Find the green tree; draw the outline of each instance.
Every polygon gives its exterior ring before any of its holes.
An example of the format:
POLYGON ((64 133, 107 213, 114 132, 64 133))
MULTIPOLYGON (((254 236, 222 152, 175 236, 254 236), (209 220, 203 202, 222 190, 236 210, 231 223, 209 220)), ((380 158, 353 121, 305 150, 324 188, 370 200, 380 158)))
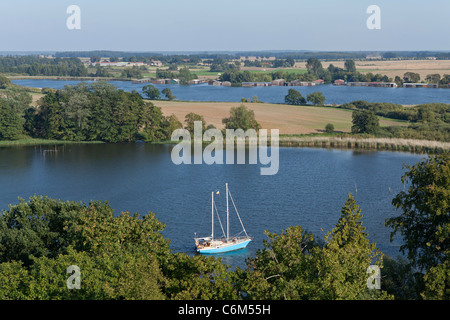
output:
POLYGON ((23 132, 24 119, 18 115, 18 113, 2 99, 0 97, 0 140, 16 140, 20 138, 23 132))
POLYGON ((333 133, 334 131, 334 125, 330 123, 328 123, 325 127, 325 132, 328 133, 333 133))
POLYGON ((317 281, 318 290, 317 294, 319 299, 386 299, 391 298, 384 292, 379 292, 373 289, 369 290, 367 287, 367 280, 369 276, 367 270, 370 265, 375 265, 382 269, 382 254, 376 247, 376 243, 370 243, 366 229, 363 225, 362 220, 363 216, 359 207, 350 193, 346 202, 341 211, 341 215, 334 229, 325 236, 326 245, 317 252, 318 257, 317 268, 317 281))
POLYGON ((403 77, 404 82, 407 83, 416 83, 420 81, 420 74, 412 72, 406 72, 403 77))
POLYGON ((313 103, 315 105, 319 105, 323 106, 325 101, 325 97, 323 96, 322 92, 314 92, 312 93, 307 95, 307 101, 309 101, 313 103))
POLYGON ((440 82, 440 75, 438 74, 428 74, 427 76, 426 74, 425 80, 429 83, 431 83, 436 84, 440 82))
POLYGON ((312 250, 317 244, 312 234, 303 230, 302 226, 292 226, 278 234, 272 233, 265 231, 267 239, 263 240, 264 248, 258 249, 255 258, 248 258, 247 263, 248 268, 245 271, 237 270, 237 274, 239 278, 240 289, 245 295, 246 299, 269 300, 289 300, 314 299, 316 288, 314 284, 315 273, 314 258, 312 255, 312 250))
POLYGON ((247 299, 375 299, 388 299, 393 298, 384 292, 367 289, 367 280, 370 275, 366 272, 369 266, 375 264, 382 268, 382 255, 376 247, 376 243, 370 243, 368 236, 362 224, 362 213, 353 198, 350 194, 341 212, 341 216, 335 228, 325 236, 325 242, 317 241, 311 233, 305 231, 299 226, 292 226, 278 235, 265 231, 268 239, 263 241, 264 249, 258 250, 255 258, 251 258, 247 261, 248 269, 244 270, 237 270, 239 288, 247 299))
POLYGON ((352 114, 352 133, 361 133, 376 134, 379 129, 379 120, 375 113, 371 111, 362 110, 355 110, 352 114))
POLYGON ((288 93, 285 97, 285 102, 286 104, 295 105, 301 105, 306 103, 306 102, 305 98, 301 95, 301 93, 294 89, 290 89, 289 88, 288 93))
POLYGON ((344 69, 348 72, 352 73, 356 73, 356 66, 354 60, 346 60, 344 64, 344 69))
POLYGON ((323 67, 320 61, 316 58, 315 58, 312 57, 307 59, 306 67, 308 71, 309 72, 318 77, 319 76, 324 72, 323 67))
POLYGON ((192 112, 189 113, 185 115, 185 129, 186 129, 192 134, 194 134, 194 122, 199 121, 203 122, 202 123, 202 132, 204 132, 206 127, 206 122, 203 116, 200 115, 192 112))
POLYGON ((11 80, 8 78, 2 75, 0 75, 0 89, 5 89, 10 86, 11 86, 11 80))
POLYGON ((396 195, 392 202, 394 206, 402 211, 401 215, 387 220, 386 225, 392 228, 391 239, 398 232, 402 235, 404 243, 400 248, 401 252, 406 253, 413 266, 426 270, 445 262, 448 258, 450 247, 450 175, 450 153, 446 153, 430 157, 412 166, 406 165, 407 171, 402 178, 403 183, 410 185, 407 191, 403 191, 396 195))
POLYGON ((178 74, 178 76, 180 80, 180 84, 185 85, 187 85, 188 84, 190 80, 198 78, 197 77, 196 75, 191 73, 189 69, 190 68, 184 67, 182 68, 181 68, 178 74))
POLYGON ((261 128, 260 124, 256 121, 254 111, 249 109, 245 107, 242 103, 239 107, 234 107, 230 109, 230 116, 226 118, 222 119, 222 123, 224 124, 226 129, 241 129, 245 131, 249 129, 259 130, 261 128))
POLYGON ((170 100, 170 101, 175 99, 177 97, 173 95, 171 90, 168 88, 164 88, 166 89, 163 89, 161 93, 165 95, 168 100, 170 100))
POLYGON ((159 100, 160 98, 160 92, 157 88, 152 85, 147 85, 142 88, 142 92, 151 100, 159 100))

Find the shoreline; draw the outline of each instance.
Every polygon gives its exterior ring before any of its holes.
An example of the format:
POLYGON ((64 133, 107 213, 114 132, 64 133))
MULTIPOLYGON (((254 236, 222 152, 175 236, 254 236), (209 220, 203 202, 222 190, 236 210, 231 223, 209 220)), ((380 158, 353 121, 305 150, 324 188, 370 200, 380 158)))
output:
MULTIPOLYGON (((405 152, 416 154, 439 154, 450 150, 450 142, 446 142, 414 139, 386 138, 341 137, 325 136, 316 136, 309 136, 297 137, 293 136, 285 137, 281 136, 279 140, 279 147, 300 148, 321 148, 341 150, 355 150, 405 152)), ((109 142, 97 141, 71 141, 57 140, 35 139, 23 139, 12 141, 0 141, 0 147, 11 147, 32 146, 36 147, 41 146, 56 146, 76 144, 106 144, 109 142)), ((167 140, 169 141, 147 142, 142 141, 124 142, 121 143, 146 143, 156 145, 167 145, 172 146, 181 142, 175 141, 167 140)), ((212 141, 203 141, 203 145, 209 145, 212 141)), ((271 146, 270 139, 267 142, 267 146, 271 146)))
MULTIPOLYGON (((130 82, 144 80, 149 80, 148 78, 134 79, 127 78, 107 77, 83 77, 61 76, 5 76, 11 80, 46 80, 69 81, 125 81, 130 82)), ((450 89, 450 86, 446 87, 442 87, 438 86, 437 87, 413 86, 405 87, 401 86, 395 87, 386 87, 380 86, 386 88, 394 88, 423 89, 450 89)), ((246 87, 241 85, 243 83, 232 83, 231 87, 246 87)), ((306 87, 301 85, 285 85, 282 87, 306 87)), ((320 85, 316 85, 315 87, 319 87, 322 85, 336 85, 332 83, 325 83, 320 85)), ((362 87, 357 85, 342 85, 348 87, 362 87)), ((253 88, 255 86, 248 86, 249 88, 253 88)), ((149 84, 154 84, 150 81, 148 81, 149 84)), ((187 85, 197 85, 195 84, 184 84, 187 85)), ((220 81, 217 79, 211 79, 213 80, 220 81)), ((362 86, 365 87, 371 87, 369 86, 362 86)), ((366 83, 371 83, 370 81, 366 83)), ((422 83, 425 85, 426 83, 422 83)))

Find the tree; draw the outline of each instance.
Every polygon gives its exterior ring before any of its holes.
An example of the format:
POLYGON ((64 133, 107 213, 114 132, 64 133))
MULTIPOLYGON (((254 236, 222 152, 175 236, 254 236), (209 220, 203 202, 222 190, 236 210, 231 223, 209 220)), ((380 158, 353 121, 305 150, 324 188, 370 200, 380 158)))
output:
POLYGON ((316 266, 317 270, 318 288, 320 288, 317 293, 319 299, 389 299, 385 292, 378 292, 375 290, 368 290, 367 285, 367 280, 369 276, 367 270, 370 265, 374 265, 381 269, 383 254, 376 248, 376 244, 370 242, 362 222, 363 217, 360 209, 352 195, 353 194, 349 194, 345 204, 341 210, 341 215, 334 229, 325 236, 326 245, 317 251, 318 259, 316 266))
POLYGON ((288 57, 286 60, 286 62, 290 67, 294 67, 295 63, 295 61, 292 57, 288 57))
POLYGON ((426 74, 425 80, 429 83, 431 83, 436 84, 440 82, 440 78, 441 79, 439 74, 428 74, 427 76, 426 74))
POLYGON ((11 80, 8 78, 2 75, 0 75, 0 89, 5 89, 10 86, 11 86, 11 80))
POLYGON ((344 64, 344 69, 348 72, 352 73, 356 73, 356 66, 354 60, 346 60, 344 64))
POLYGON ((189 69, 186 67, 182 67, 184 68, 181 68, 178 74, 178 76, 180 80, 180 84, 184 85, 188 84, 190 80, 198 78, 197 77, 196 75, 191 73, 189 69))
POLYGON ((370 275, 366 273, 369 266, 375 264, 382 268, 382 255, 376 247, 376 243, 370 243, 368 236, 362 224, 362 214, 351 193, 341 211, 341 216, 334 229, 325 236, 325 242, 316 240, 314 235, 304 230, 299 226, 292 226, 278 234, 265 232, 268 239, 263 241, 265 247, 257 251, 256 257, 248 259, 246 271, 237 271, 240 288, 247 299, 358 299, 391 299, 385 292, 367 289, 367 280, 370 275))
POLYGON ((194 134, 194 122, 199 121, 203 122, 202 123, 202 132, 204 132, 206 127, 206 122, 203 116, 200 115, 192 112, 187 114, 186 113, 185 120, 186 125, 185 128, 192 134, 194 134))
POLYGON ((325 132, 328 133, 333 133, 334 131, 334 125, 330 123, 328 123, 325 127, 325 132))
POLYGON ((392 202, 395 207, 402 210, 402 215, 386 220, 386 225, 392 228, 391 239, 398 231, 403 236, 404 244, 399 248, 403 253, 407 253, 408 258, 414 267, 418 267, 427 270, 445 262, 448 257, 450 246, 450 161, 450 153, 446 153, 430 157, 412 166, 405 166, 408 170, 401 179, 403 183, 410 185, 407 191, 403 191, 396 195, 392 202))
POLYGON ((321 92, 314 92, 312 93, 307 95, 307 101, 309 101, 313 103, 315 105, 323 105, 325 101, 325 98, 321 92))
POLYGON ((142 92, 151 100, 159 100, 160 98, 160 92, 157 88, 152 85, 147 85, 142 88, 142 92))
POLYGON ((407 83, 416 83, 420 81, 420 74, 412 72, 406 72, 403 77, 404 82, 407 83))
POLYGON ((395 207, 400 209, 404 212, 399 216, 386 220, 386 225, 392 227, 391 240, 398 231, 402 235, 404 243, 400 248, 401 252, 406 253, 411 265, 423 272, 424 290, 421 295, 426 299, 450 299, 449 287, 450 283, 450 263, 448 257, 450 253, 450 201, 450 153, 446 152, 440 155, 432 156, 412 166, 405 166, 408 170, 402 178, 402 183, 408 183, 409 187, 407 192, 403 191, 396 195, 392 202, 395 207))
POLYGON ((259 130, 261 128, 260 124, 256 121, 254 111, 246 108, 242 103, 239 107, 234 107, 230 109, 230 117, 222 119, 222 123, 225 124, 225 129, 241 129, 245 131, 249 129, 259 130))
POLYGON ((163 89, 161 93, 165 95, 168 100, 173 100, 177 97, 173 95, 171 89, 167 88, 166 88, 164 89, 163 89))
POLYGON ((4 99, 0 98, 0 140, 16 140, 20 138, 23 132, 24 119, 17 114, 19 113, 13 109, 4 99))
POLYGON ((306 65, 307 70, 314 75, 319 76, 323 73, 323 67, 321 63, 318 59, 311 57, 312 58, 308 58, 306 65))
POLYGON ((379 122, 378 118, 373 111, 359 110, 355 110, 352 114, 352 133, 361 133, 376 134, 379 129, 379 122))
POLYGON ((305 98, 301 95, 301 93, 294 89, 290 89, 289 88, 288 93, 285 97, 285 102, 286 104, 295 105, 301 105, 306 103, 306 102, 305 98))

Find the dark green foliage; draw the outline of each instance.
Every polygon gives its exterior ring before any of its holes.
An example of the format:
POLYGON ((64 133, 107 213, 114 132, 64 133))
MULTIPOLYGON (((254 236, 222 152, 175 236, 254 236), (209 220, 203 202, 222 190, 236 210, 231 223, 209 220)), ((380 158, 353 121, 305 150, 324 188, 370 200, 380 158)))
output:
POLYGON ((5 89, 10 86, 11 86, 11 80, 8 78, 4 76, 0 75, 0 89, 5 89))
POLYGON ((77 58, 43 58, 35 56, 8 56, 4 57, 0 57, 0 73, 13 73, 26 74, 32 76, 87 76, 87 70, 81 60, 77 58))
POLYGON ((307 95, 307 101, 309 101, 311 102, 315 105, 324 105, 325 100, 326 100, 322 93, 320 92, 314 92, 312 93, 307 95))
POLYGON ((285 97, 285 102, 286 104, 297 105, 301 105, 306 103, 306 102, 305 98, 301 95, 301 93, 294 89, 290 89, 289 88, 288 93, 285 97))
POLYGON ((142 92, 146 95, 148 99, 153 100, 159 100, 160 98, 160 92, 155 86, 151 85, 147 85, 142 88, 142 92))
POLYGON ((162 94, 164 94, 168 100, 173 100, 177 97, 175 96, 174 96, 172 92, 169 88, 166 88, 162 90, 162 94))
POLYGON ((264 241, 264 249, 257 251, 256 257, 248 259, 248 269, 244 271, 238 270, 241 288, 247 299, 285 299, 289 300, 310 299, 332 300, 337 299, 391 299, 385 292, 376 292, 367 290, 367 267, 371 264, 381 265, 381 254, 376 248, 375 243, 370 243, 362 223, 361 211, 350 194, 341 212, 341 216, 336 226, 325 238, 325 242, 317 241, 311 233, 305 231, 299 226, 293 226, 279 234, 265 232, 268 239, 264 241))
POLYGON ((409 263, 413 270, 418 270, 414 274, 417 283, 413 286, 409 285, 407 289, 420 288, 422 299, 443 299, 448 300, 450 296, 450 262, 449 258, 450 248, 450 152, 425 159, 413 166, 405 166, 408 170, 402 178, 402 183, 408 183, 409 187, 407 191, 403 191, 396 195, 392 202, 395 207, 401 209, 402 213, 398 216, 386 220, 386 225, 392 228, 391 239, 398 233, 403 237, 403 244, 399 249, 408 256, 409 263))
POLYGON ((352 114, 352 133, 361 133, 376 134, 379 129, 379 121, 377 116, 371 111, 365 111, 355 110, 352 114))
POLYGON ((203 122, 202 123, 202 132, 204 132, 206 127, 206 122, 203 116, 200 115, 192 112, 189 113, 185 115, 185 125, 186 123, 185 129, 186 129, 192 134, 194 134, 194 122, 199 121, 203 122))
POLYGON ((255 119, 254 111, 246 108, 242 103, 239 107, 234 107, 230 109, 230 117, 222 119, 222 123, 225 124, 225 129, 241 129, 245 131, 249 129, 259 130, 261 127, 259 123, 255 119))
POLYGON ((429 103, 409 107, 391 103, 374 103, 361 100, 343 104, 339 107, 352 110, 360 110, 373 112, 378 116, 394 119, 409 121, 410 123, 406 126, 396 126, 379 128, 377 132, 377 136, 411 139, 421 139, 443 141, 450 141, 450 104, 438 103, 429 103))
POLYGON ((180 81, 180 84, 185 85, 187 85, 188 84, 190 80, 196 79, 197 77, 196 75, 191 73, 189 69, 186 67, 182 67, 184 68, 181 68, 178 74, 178 77, 180 81))
POLYGON ((0 99, 0 140, 16 140, 20 138, 23 132, 23 127, 24 119, 18 115, 18 113, 10 106, 6 103, 0 99))
POLYGON ((401 216, 388 219, 386 224, 393 228, 392 236, 398 232, 402 235, 405 242, 401 247, 402 251, 406 253, 413 266, 428 269, 441 263, 448 259, 448 254, 450 250, 450 155, 448 152, 422 161, 413 166, 405 166, 408 170, 402 178, 402 183, 408 183, 409 187, 407 191, 400 192, 393 200, 393 205, 402 210, 401 216))
POLYGON ((333 133, 335 128, 334 129, 334 125, 330 123, 328 123, 325 127, 325 132, 328 133, 333 133))
POLYGON ((75 141, 93 141, 120 142, 140 140, 151 141, 159 141, 169 139, 171 134, 169 129, 173 127, 173 118, 170 124, 167 117, 163 116, 161 109, 148 102, 144 101, 137 91, 128 92, 117 90, 115 86, 102 82, 97 82, 92 84, 80 83, 75 86, 66 86, 64 89, 48 93, 40 100, 37 108, 27 110, 25 126, 29 134, 35 137, 50 139, 57 139, 75 141))

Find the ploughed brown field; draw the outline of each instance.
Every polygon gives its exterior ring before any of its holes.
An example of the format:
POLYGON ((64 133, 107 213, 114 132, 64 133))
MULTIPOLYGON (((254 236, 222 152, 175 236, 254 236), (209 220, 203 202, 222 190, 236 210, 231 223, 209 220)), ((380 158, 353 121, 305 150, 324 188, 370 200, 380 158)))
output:
MULTIPOLYGON (((246 107, 254 111, 256 120, 265 129, 279 129, 280 134, 304 134, 322 132, 327 124, 330 123, 334 124, 335 131, 350 132, 352 124, 352 111, 330 107, 302 106, 294 106, 279 104, 257 103, 243 103, 246 107)), ((159 100, 161 101, 152 101, 153 104, 161 108, 165 116, 173 114, 183 123, 186 115, 191 112, 196 113, 203 116, 207 124, 212 124, 219 129, 223 129, 222 119, 229 116, 230 108, 240 106, 241 102, 192 102, 170 101, 159 100)), ((397 125, 398 126, 406 126, 405 122, 394 121, 380 118, 380 125, 385 126, 397 125)))

